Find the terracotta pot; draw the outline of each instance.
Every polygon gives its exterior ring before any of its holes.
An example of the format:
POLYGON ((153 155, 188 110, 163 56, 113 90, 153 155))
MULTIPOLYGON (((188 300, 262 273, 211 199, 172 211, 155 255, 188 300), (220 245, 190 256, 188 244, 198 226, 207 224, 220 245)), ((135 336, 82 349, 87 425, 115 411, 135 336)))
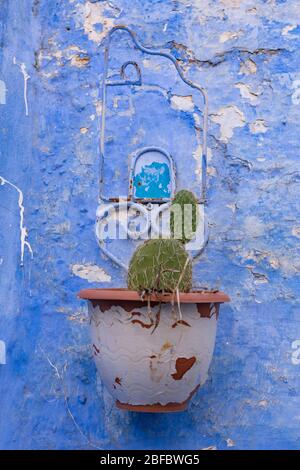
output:
POLYGON ((149 300, 142 301, 138 293, 124 289, 84 289, 79 294, 80 298, 88 300, 91 327, 92 347, 97 368, 104 384, 115 399, 118 407, 127 410, 147 412, 168 412, 185 410, 189 400, 198 388, 205 382, 213 354, 219 305, 230 300, 228 296, 222 292, 212 293, 193 292, 180 294, 181 319, 177 302, 172 306, 173 295, 151 296, 149 300))

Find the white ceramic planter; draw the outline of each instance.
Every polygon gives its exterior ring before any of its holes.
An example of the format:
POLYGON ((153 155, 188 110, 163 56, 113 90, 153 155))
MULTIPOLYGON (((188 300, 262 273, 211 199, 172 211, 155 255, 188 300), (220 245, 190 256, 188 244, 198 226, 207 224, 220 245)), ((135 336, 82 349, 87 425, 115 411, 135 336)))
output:
POLYGON ((180 320, 177 303, 172 308, 172 295, 164 295, 160 299, 151 295, 150 312, 147 301, 141 301, 138 293, 124 289, 87 289, 80 292, 79 296, 88 300, 91 326, 92 348, 97 368, 104 384, 115 399, 119 408, 135 411, 160 412, 181 411, 186 408, 189 400, 194 393, 206 380, 214 349, 219 304, 230 300, 224 293, 196 293, 180 294, 180 307, 182 316, 180 320))

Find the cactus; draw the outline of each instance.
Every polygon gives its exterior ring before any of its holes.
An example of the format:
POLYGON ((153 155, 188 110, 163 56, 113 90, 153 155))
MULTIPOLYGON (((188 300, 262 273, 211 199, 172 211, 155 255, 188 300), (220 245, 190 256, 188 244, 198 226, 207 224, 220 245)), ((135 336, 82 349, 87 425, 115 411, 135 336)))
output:
POLYGON ((192 192, 185 190, 181 190, 176 194, 171 206, 170 221, 170 229, 172 238, 175 238, 179 240, 184 244, 188 242, 194 237, 197 227, 198 219, 199 215, 197 199, 192 192), (177 213, 177 208, 179 210, 177 213))
POLYGON ((165 292, 172 293, 176 291, 187 292, 191 289, 192 283, 192 263, 183 245, 189 241, 194 237, 196 231, 198 219, 198 206, 196 197, 190 192, 186 190, 181 190, 176 195, 172 203, 171 209, 170 222, 171 239, 155 239, 147 241, 136 250, 130 262, 128 274, 128 289, 149 293, 156 292, 165 292), (179 216, 177 211, 179 208, 179 216))
POLYGON ((173 239, 155 239, 147 241, 136 250, 131 260, 128 273, 128 288, 135 291, 151 293, 152 292, 166 292, 171 293, 176 291, 187 292, 190 290, 192 282, 192 264, 190 259, 181 242, 173 239))

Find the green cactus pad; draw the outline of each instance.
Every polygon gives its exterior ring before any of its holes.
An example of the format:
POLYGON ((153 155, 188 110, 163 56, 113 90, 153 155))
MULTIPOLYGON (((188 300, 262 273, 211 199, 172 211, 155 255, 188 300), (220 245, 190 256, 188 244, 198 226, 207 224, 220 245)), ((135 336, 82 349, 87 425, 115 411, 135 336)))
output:
POLYGON ((155 239, 147 241, 136 250, 131 260, 128 273, 128 287, 129 289, 141 292, 145 291, 149 293, 154 292, 162 292, 173 293, 177 288, 182 292, 187 292, 191 289, 192 281, 192 264, 190 259, 181 242, 173 239, 155 239))
POLYGON ((194 237, 197 227, 198 220, 199 214, 198 207, 198 203, 196 198, 192 192, 185 190, 181 190, 176 194, 171 206, 170 219, 170 229, 172 238, 178 239, 184 244, 190 241, 194 237), (179 210, 179 216, 177 216, 176 208, 180 209, 179 210))

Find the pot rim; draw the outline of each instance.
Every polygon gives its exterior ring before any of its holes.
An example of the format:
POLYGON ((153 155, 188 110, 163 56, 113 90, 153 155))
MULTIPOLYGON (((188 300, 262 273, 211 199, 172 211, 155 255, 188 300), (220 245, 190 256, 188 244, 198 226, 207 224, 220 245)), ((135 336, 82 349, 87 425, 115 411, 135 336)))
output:
MULTIPOLYGON (((81 290, 78 294, 79 298, 87 300, 93 300, 136 301, 141 302, 141 300, 149 300, 156 302, 172 302, 177 300, 177 296, 169 293, 167 294, 156 294, 146 295, 141 299, 140 294, 136 291, 129 290, 125 288, 89 288, 81 290)), ((230 297, 222 291, 215 292, 193 291, 188 293, 179 292, 179 299, 181 303, 219 303, 230 302, 230 297)))

